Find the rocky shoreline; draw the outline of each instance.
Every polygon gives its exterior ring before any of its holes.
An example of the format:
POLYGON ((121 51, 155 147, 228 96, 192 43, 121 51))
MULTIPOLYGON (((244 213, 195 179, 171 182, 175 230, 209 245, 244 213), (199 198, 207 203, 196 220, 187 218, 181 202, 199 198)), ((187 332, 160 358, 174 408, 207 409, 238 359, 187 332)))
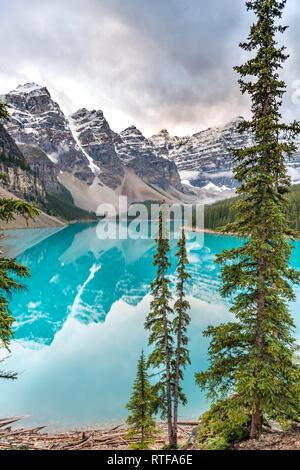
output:
MULTIPOLYGON (((129 450, 131 445, 135 443, 135 439, 128 440, 127 435, 126 426, 122 424, 109 429, 107 428, 93 428, 82 430, 77 430, 65 432, 56 432, 50 433, 46 431, 44 426, 29 429, 27 428, 13 428, 10 426, 23 418, 14 418, 0 419, 0 450, 129 450)), ((196 432, 197 426, 186 423, 182 423, 179 427, 179 444, 182 449, 191 449, 195 448, 196 432)), ((163 423, 158 423, 158 431, 155 443, 151 448, 154 449, 161 449, 167 444, 167 426, 163 423)))
MULTIPOLYGON (((23 418, 14 418, 0 419, 0 450, 101 450, 130 450, 131 445, 135 443, 135 439, 129 440, 127 437, 126 426, 123 424, 110 428, 94 428, 80 429, 62 432, 46 432, 45 426, 41 426, 33 428, 11 427, 17 422, 23 418)), ((300 429, 298 427, 290 431, 274 431, 264 432, 259 440, 245 440, 234 445, 228 450, 235 451, 265 451, 280 450, 285 451, 294 450, 300 450, 300 429)), ((179 424, 179 448, 182 450, 197 450, 197 423, 187 422, 183 422, 179 424)), ((152 450, 159 450, 164 448, 167 443, 167 427, 165 423, 158 423, 158 431, 155 443, 151 447, 152 450)))

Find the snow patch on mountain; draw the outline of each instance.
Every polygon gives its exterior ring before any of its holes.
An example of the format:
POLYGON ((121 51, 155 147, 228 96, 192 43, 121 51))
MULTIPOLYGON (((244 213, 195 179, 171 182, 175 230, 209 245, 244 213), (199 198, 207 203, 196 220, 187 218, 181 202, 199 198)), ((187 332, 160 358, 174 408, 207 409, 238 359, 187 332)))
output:
POLYGON ((58 162, 59 156, 58 157, 57 153, 48 153, 47 156, 51 162, 55 164, 55 166, 58 162))
MULTIPOLYGON (((157 135, 147 138, 134 126, 130 126, 119 134, 113 131, 101 110, 88 110, 84 108, 77 111, 69 118, 64 115, 58 103, 53 101, 47 88, 34 83, 28 83, 19 87, 1 98, 7 103, 11 118, 5 127, 17 143, 21 146, 29 165, 42 176, 47 188, 52 190, 58 175, 68 174, 66 180, 83 182, 82 190, 91 186, 91 192, 97 191, 97 201, 99 188, 108 189, 109 197, 120 190, 135 197, 137 193, 133 186, 139 181, 144 190, 138 194, 150 196, 156 192, 174 194, 180 199, 184 194, 185 200, 202 198, 206 201, 231 197, 237 185, 233 172, 233 150, 252 144, 253 140, 250 134, 239 130, 239 125, 243 118, 238 117, 222 127, 206 129, 190 136, 180 137, 170 135, 166 129, 162 129, 157 135)), ((300 150, 293 159, 287 162, 288 171, 294 183, 300 181, 300 150)))
POLYGON ((179 137, 173 137, 164 130, 150 139, 157 152, 163 151, 166 156, 175 162, 180 172, 198 172, 198 177, 193 179, 187 178, 190 183, 196 187, 203 187, 211 182, 218 186, 225 185, 233 189, 236 185, 232 172, 232 149, 251 144, 251 140, 248 134, 240 134, 238 127, 243 118, 239 117, 222 127, 205 129, 191 136, 179 137))
POLYGON ((222 190, 221 187, 218 186, 211 182, 208 183, 208 184, 203 187, 203 189, 208 190, 219 192, 223 191, 222 190))
POLYGON ((89 163, 89 165, 88 165, 92 172, 95 176, 99 176, 101 172, 100 168, 95 164, 93 159, 90 156, 84 149, 80 142, 77 132, 76 127, 72 118, 73 117, 69 117, 69 120, 68 120, 71 132, 74 139, 76 143, 76 150, 80 150, 85 156, 87 159, 89 163))

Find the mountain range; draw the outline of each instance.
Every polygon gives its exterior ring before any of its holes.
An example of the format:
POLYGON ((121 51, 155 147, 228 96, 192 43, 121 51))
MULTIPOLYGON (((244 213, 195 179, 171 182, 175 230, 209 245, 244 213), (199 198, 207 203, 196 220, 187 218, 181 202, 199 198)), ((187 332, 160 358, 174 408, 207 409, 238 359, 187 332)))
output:
MULTIPOLYGON (((52 98, 47 88, 33 83, 27 83, 2 96, 1 100, 7 104, 10 120, 0 125, 0 170, 8 174, 7 190, 18 197, 35 202, 48 212, 67 218, 79 218, 96 212, 99 204, 108 202, 117 206, 119 195, 127 195, 130 203, 153 200, 158 201, 162 200, 188 202, 200 200, 207 203, 233 196, 236 185, 232 172, 232 149, 251 144, 251 135, 238 131, 238 126, 243 117, 238 117, 223 127, 208 129, 186 137, 171 136, 165 129, 148 139, 133 125, 119 133, 113 131, 101 110, 80 109, 70 116, 66 116, 59 105, 52 98)), ((300 150, 291 162, 287 162, 292 179, 300 182, 300 150)))

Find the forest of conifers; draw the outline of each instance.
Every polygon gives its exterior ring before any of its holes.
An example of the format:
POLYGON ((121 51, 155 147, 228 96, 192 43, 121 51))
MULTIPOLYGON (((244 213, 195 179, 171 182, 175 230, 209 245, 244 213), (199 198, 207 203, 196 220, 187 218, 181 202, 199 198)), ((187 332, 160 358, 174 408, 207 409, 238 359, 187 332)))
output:
MULTIPOLYGON (((233 198, 218 202, 212 205, 205 207, 205 211, 204 220, 205 229, 216 230, 224 226, 228 223, 234 221, 235 217, 234 204, 237 198, 233 198)), ((292 187, 291 192, 289 196, 289 212, 290 228, 295 230, 300 231, 300 184, 292 187)))

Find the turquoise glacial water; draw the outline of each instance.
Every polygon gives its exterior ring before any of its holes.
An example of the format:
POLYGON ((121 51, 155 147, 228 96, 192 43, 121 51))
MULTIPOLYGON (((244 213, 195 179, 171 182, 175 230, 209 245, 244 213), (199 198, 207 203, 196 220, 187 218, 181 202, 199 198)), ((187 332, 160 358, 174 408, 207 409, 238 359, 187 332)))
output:
MULTIPOLYGON (((155 246, 152 240, 99 240, 96 235, 96 224, 77 224, 58 231, 53 229, 12 231, 6 243, 10 252, 16 255, 18 260, 30 268, 32 276, 26 283, 28 290, 14 295, 10 305, 15 319, 15 338, 12 344, 10 357, 3 363, 3 368, 19 372, 18 381, 0 381, 0 416, 27 415, 27 425, 47 424, 60 428, 122 422, 126 416, 125 404, 128 400, 136 370, 137 359, 142 348, 147 349, 147 337, 143 329, 143 323, 150 303, 149 286, 155 273, 152 263, 155 246)), ((192 364, 186 371, 184 387, 188 397, 188 405, 180 410, 181 418, 195 419, 208 405, 203 394, 194 383, 194 373, 207 366, 207 341, 201 334, 209 324, 217 324, 229 319, 228 304, 219 296, 220 278, 219 267, 214 263, 215 255, 225 248, 236 246, 241 242, 235 238, 209 234, 191 234, 187 244, 189 256, 189 269, 191 276, 188 294, 191 305, 191 322, 189 333, 192 364)), ((290 306, 297 324, 296 335, 299 339, 300 290, 297 288, 297 301, 290 306)), ((291 263, 300 270, 300 241, 294 247, 291 263)), ((171 262, 170 277, 174 282, 175 260, 175 241, 171 247, 171 262)))

